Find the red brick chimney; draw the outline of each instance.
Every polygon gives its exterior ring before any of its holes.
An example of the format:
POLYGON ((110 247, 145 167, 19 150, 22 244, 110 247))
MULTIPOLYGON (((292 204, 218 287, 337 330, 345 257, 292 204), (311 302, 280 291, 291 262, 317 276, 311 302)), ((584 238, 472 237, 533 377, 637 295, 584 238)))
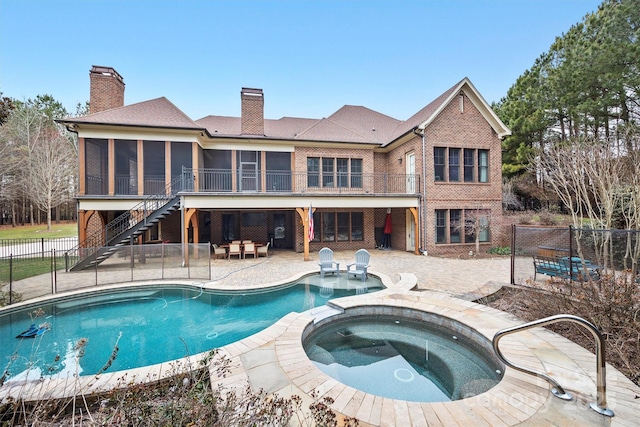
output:
POLYGON ((249 135, 264 135, 264 98, 262 89, 242 88, 241 93, 241 133, 249 135))
POLYGON ((125 85, 122 77, 112 67, 97 66, 93 65, 90 71, 90 100, 89 113, 91 114, 110 109, 124 106, 124 93, 125 85))

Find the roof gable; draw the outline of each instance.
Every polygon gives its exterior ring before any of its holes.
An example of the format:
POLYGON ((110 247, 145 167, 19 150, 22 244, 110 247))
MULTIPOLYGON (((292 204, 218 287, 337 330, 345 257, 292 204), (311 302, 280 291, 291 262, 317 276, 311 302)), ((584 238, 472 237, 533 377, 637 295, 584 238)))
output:
POLYGON ((425 129, 458 94, 463 93, 468 97, 495 131, 500 138, 510 135, 510 131, 498 117, 488 104, 473 85, 469 79, 465 77, 458 83, 446 91, 433 101, 398 126, 394 132, 392 138, 384 146, 389 145, 390 143, 415 129, 425 129))

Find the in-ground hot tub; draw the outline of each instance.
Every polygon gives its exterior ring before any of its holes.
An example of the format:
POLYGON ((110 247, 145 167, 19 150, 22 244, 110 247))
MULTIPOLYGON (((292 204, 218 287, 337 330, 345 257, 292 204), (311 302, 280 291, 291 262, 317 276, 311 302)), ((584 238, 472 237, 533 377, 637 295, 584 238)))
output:
POLYGON ((423 402, 439 402, 457 400, 483 393, 493 387, 501 380, 504 366, 496 357, 489 340, 470 327, 452 319, 426 312, 388 307, 354 307, 341 314, 308 326, 303 336, 303 346, 308 356, 321 371, 347 385, 370 394, 401 400, 423 402))

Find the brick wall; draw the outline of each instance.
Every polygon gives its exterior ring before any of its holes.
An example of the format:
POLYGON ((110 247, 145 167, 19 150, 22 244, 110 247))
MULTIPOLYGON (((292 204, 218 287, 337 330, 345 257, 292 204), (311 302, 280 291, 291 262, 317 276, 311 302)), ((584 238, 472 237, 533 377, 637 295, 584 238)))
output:
MULTIPOLYGON (((498 228, 491 231, 491 242, 481 243, 481 249, 499 245, 501 232, 497 226, 501 224, 502 210, 501 155, 501 141, 489 124, 468 98, 464 99, 464 112, 460 111, 459 100, 457 96, 426 129, 426 177, 427 209, 426 243, 428 252, 434 254, 466 254, 470 250, 475 250, 475 244, 466 244, 436 245, 434 236, 435 232, 435 209, 491 209, 491 222, 498 228), (487 183, 435 182, 434 177, 433 147, 445 147, 483 149, 489 150, 489 178, 487 183)), ((415 137, 415 144, 421 144, 421 137, 415 137)))
MULTIPOLYGON (((497 225, 491 229, 491 242, 481 244, 482 249, 500 245, 502 233, 500 227, 502 212, 501 163, 501 141, 477 108, 465 97, 463 110, 461 111, 459 98, 455 97, 426 129, 425 136, 425 158, 426 176, 423 176, 422 137, 417 135, 406 143, 391 150, 386 157, 386 171, 390 174, 406 174, 406 157, 408 153, 415 153, 415 173, 420 176, 418 191, 422 192, 424 184, 426 188, 426 248, 431 255, 454 255, 467 254, 470 249, 476 250, 474 244, 435 245, 435 209, 468 209, 485 208, 491 210, 492 224, 497 225), (445 147, 483 149, 489 150, 489 179, 487 183, 463 183, 434 182, 433 147, 445 147)), ((394 231, 392 235, 392 246, 396 249, 405 249, 406 219, 404 210, 394 210, 392 214, 394 222, 394 231)))

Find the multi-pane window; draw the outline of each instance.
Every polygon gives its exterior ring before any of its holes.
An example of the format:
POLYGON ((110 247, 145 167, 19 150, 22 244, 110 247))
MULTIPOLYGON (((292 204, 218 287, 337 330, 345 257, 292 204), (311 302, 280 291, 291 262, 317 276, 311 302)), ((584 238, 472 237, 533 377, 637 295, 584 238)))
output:
POLYGON ((447 235, 446 230, 447 218, 446 220, 447 210, 436 210, 435 212, 436 216, 435 220, 436 234, 435 232, 436 238, 436 243, 447 243, 447 235))
POLYGON ((489 168, 489 150, 479 149, 434 147, 434 180, 437 182, 458 182, 463 181, 468 183, 477 182, 488 182, 489 168))
POLYGON ((449 148, 449 182, 455 182, 460 181, 460 149, 456 148, 449 148))
POLYGON ((349 159, 343 158, 336 158, 337 172, 337 183, 339 188, 348 188, 348 173, 349 159))
POLYGON ((363 212, 351 212, 351 241, 362 241, 364 238, 364 217, 363 212))
POLYGON ((474 182, 474 176, 475 154, 475 150, 471 149, 464 149, 464 161, 463 159, 464 164, 463 169, 464 167, 464 182, 474 182))
POLYGON ((488 182, 488 150, 478 150, 478 182, 488 182))
POLYGON ((320 181, 320 158, 314 157, 307 157, 307 183, 308 187, 319 187, 320 181))
POLYGON ((445 166, 446 148, 438 147, 434 147, 434 177, 435 181, 445 181, 445 166))
POLYGON ((362 188, 363 185, 362 180, 362 159, 351 159, 351 188, 362 188))
POLYGON ((337 212, 337 219, 336 223, 337 229, 337 241, 348 241, 350 235, 349 228, 350 230, 349 212, 337 212))
POLYGON ((471 243, 475 242, 476 232, 479 236, 479 242, 490 242, 490 210, 482 209, 439 209, 435 211, 435 242, 439 244, 450 243, 471 243))
POLYGON ((363 184, 362 179, 362 159, 335 158, 329 157, 307 157, 307 184, 309 187, 342 188, 362 188, 363 184))
POLYGON ((461 227, 462 221, 462 211, 458 209, 449 210, 449 243, 461 243, 461 228, 464 229, 464 227, 461 227))
POLYGON ((324 212, 320 213, 316 212, 314 215, 314 242, 356 241, 363 241, 364 217, 362 212, 324 212))
POLYGON ((464 210, 465 220, 465 243, 471 243, 475 242, 476 234, 478 234, 480 243, 489 241, 490 210, 482 209, 476 209, 472 210, 464 210))
POLYGON ((335 187, 334 182, 334 168, 335 158, 322 158, 322 179, 323 187, 335 187))
POLYGON ((331 241, 335 241, 336 230, 335 229, 335 212, 323 212, 321 218, 322 216, 322 233, 321 240, 325 242, 331 241))

